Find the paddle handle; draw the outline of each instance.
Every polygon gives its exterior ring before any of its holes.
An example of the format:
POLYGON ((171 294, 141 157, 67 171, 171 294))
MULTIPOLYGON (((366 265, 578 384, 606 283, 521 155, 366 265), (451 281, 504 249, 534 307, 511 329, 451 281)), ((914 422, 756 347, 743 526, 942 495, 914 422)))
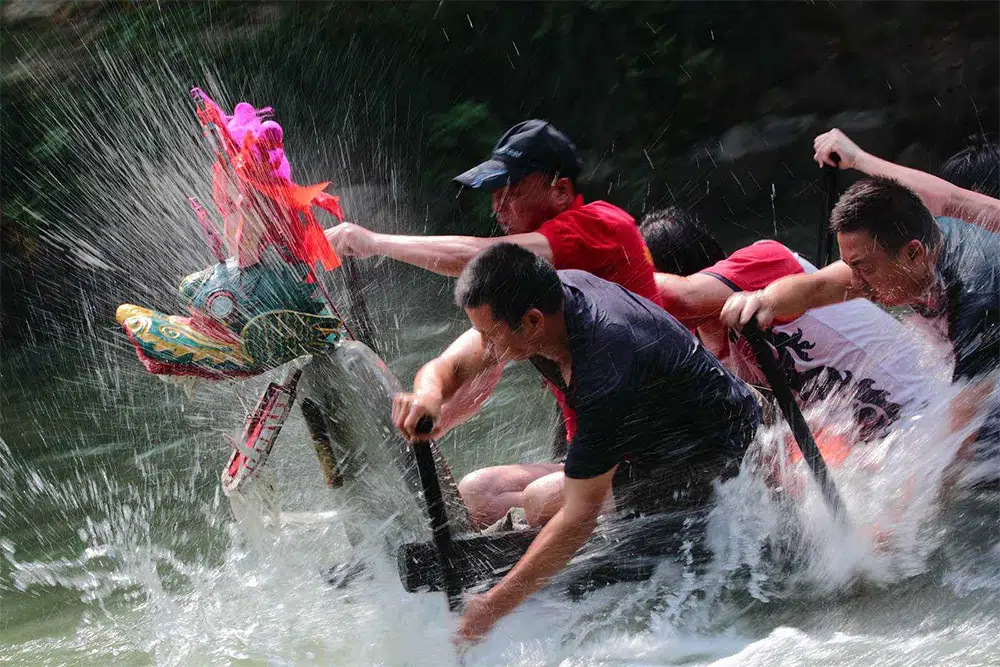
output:
MULTIPOLYGON (((435 548, 450 612, 459 611, 461 607, 461 584, 451 565, 452 547, 450 528, 437 474, 430 442, 418 442, 413 445, 414 454, 432 531, 432 538, 435 548)), ((429 434, 433 429, 434 424, 432 419, 426 417, 419 419, 416 429, 417 433, 423 435, 429 434)))
POLYGON ((792 393, 784 379, 769 346, 764 338, 756 318, 752 318, 743 328, 742 333, 749 344, 773 392, 783 415, 790 427, 797 444, 813 475, 819 484, 827 504, 839 519, 846 520, 847 516, 845 507, 817 445, 792 393))
MULTIPOLYGON (((824 209, 824 215, 819 235, 819 246, 817 254, 817 268, 822 268, 829 263, 835 241, 835 234, 829 230, 830 215, 837 201, 839 193, 838 184, 838 177, 839 167, 824 165, 822 170, 825 196, 824 209)), ((841 158, 837 153, 831 153, 830 157, 838 166, 841 158)))
POLYGON ((416 433, 420 435, 427 435, 431 433, 434 427, 434 422, 431 417, 426 416, 419 419, 415 428, 416 433))

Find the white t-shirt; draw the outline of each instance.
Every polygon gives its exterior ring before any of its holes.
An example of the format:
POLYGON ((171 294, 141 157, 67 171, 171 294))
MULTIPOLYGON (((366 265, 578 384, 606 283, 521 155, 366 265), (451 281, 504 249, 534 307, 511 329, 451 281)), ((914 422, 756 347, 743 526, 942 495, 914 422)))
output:
MULTIPOLYGON (((898 420, 920 412, 950 380, 950 369, 937 348, 865 298, 845 302, 812 310, 789 322, 777 322, 765 335, 778 352, 779 365, 790 387, 804 405, 836 395, 851 410, 864 435, 876 435, 898 420)), ((776 241, 761 241, 736 252, 726 259, 702 271, 722 281, 736 291, 759 290, 784 276, 817 271, 815 267, 776 241)), ((730 354, 723 354, 722 361, 742 378, 753 383, 766 384, 748 346, 733 335, 730 339, 730 354)))

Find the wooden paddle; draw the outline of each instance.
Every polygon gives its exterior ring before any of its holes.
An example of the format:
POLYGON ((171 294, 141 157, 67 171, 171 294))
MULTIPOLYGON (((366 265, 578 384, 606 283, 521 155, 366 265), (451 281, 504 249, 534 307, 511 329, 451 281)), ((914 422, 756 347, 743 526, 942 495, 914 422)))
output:
POLYGON ((755 316, 743 327, 742 334, 749 344, 773 392, 783 415, 790 427, 795 440, 814 477, 820 486, 826 503, 838 519, 847 523, 848 517, 841 497, 830 475, 824 459, 796 402, 779 369, 771 349, 765 339, 755 316))
MULTIPOLYGON (((822 169, 825 195, 825 209, 819 232, 817 256, 817 267, 822 268, 830 262, 833 247, 836 240, 835 235, 829 228, 830 216, 838 198, 839 193, 838 186, 838 175, 839 167, 824 165, 822 169)), ((841 157, 836 153, 832 153, 830 157, 838 165, 841 157)))
MULTIPOLYGON (((450 612, 460 611, 462 604, 461 594, 462 590, 460 579, 452 567, 452 542, 448 519, 429 441, 414 443, 413 449, 431 527, 433 543, 436 549, 439 566, 450 612)), ((433 421, 427 416, 418 421, 416 429, 418 434, 427 435, 433 430, 433 421)))

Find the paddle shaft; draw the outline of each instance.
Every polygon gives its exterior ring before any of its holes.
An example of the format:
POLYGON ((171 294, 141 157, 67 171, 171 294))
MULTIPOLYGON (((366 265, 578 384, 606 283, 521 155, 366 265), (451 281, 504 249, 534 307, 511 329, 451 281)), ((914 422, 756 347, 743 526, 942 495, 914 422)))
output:
MULTIPOLYGON (((437 553, 437 557, 450 612, 459 611, 461 607, 461 582, 452 567, 452 543, 447 514, 443 500, 432 452, 430 442, 414 443, 413 449, 432 532, 432 540, 437 553)), ((433 429, 433 421, 425 417, 418 422, 416 431, 420 434, 429 434, 433 429)))
POLYGON ((819 484, 827 503, 835 515, 842 520, 847 520, 846 509, 808 426, 791 392, 783 378, 772 353, 755 318, 743 326, 743 335, 749 344, 773 392, 783 415, 790 427, 797 444, 813 475, 819 484))
MULTIPOLYGON (((413 445, 414 456, 432 531, 432 539, 436 552, 449 610, 455 612, 461 610, 461 583, 451 566, 452 546, 450 530, 430 441, 413 445)), ((344 258, 343 263, 347 273, 346 277, 352 309, 358 323, 357 338, 378 354, 373 335, 373 324, 362 293, 357 265, 353 258, 344 258)), ((424 436, 433 430, 433 421, 425 417, 418 422, 416 431, 424 436)), ((460 656, 460 664, 465 663, 460 656)))
POLYGON ((346 257, 341 261, 346 272, 346 280, 351 307, 351 311, 355 322, 355 328, 354 337, 366 345, 378 354, 379 352, 374 339, 374 326, 364 298, 360 283, 360 276, 355 258, 346 257))
MULTIPOLYGON (((836 241, 835 234, 831 232, 829 226, 831 213, 838 199, 838 174, 839 168, 828 165, 822 167, 825 199, 824 215, 819 233, 819 245, 817 253, 817 268, 822 268, 830 262, 833 247, 836 241)), ((840 157, 837 153, 832 153, 830 158, 839 165, 840 157)))

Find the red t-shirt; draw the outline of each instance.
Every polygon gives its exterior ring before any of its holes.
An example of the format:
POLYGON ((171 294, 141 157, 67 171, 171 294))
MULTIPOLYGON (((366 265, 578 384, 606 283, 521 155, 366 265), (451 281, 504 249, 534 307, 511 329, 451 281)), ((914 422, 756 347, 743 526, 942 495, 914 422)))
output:
MULTIPOLYGON (((655 283, 653 261, 634 219, 625 211, 607 202, 599 201, 583 204, 583 197, 578 195, 569 209, 542 224, 536 231, 548 239, 553 255, 553 264, 556 269, 574 269, 586 271, 606 280, 616 283, 660 305, 660 297, 655 283)), ((576 432, 576 415, 569 409, 561 392, 552 384, 548 383, 564 415, 567 441, 571 441, 576 432)))
POLYGON ((607 202, 600 201, 584 204, 582 196, 577 196, 569 209, 542 224, 536 231, 547 239, 552 250, 555 269, 574 269, 586 271, 606 280, 616 283, 637 294, 660 304, 659 294, 655 284, 653 261, 634 220, 627 212, 607 202))
MULTIPOLYGON (((759 290, 786 276, 803 273, 804 269, 790 250, 782 244, 773 240, 762 240, 736 251, 726 258, 699 272, 718 279, 735 291, 754 291, 759 290)), ((737 344, 740 359, 751 360, 753 355, 748 345, 741 338, 737 344)), ((719 353, 719 358, 725 362, 730 356, 732 349, 728 348, 719 353)), ((790 320, 776 319, 776 323, 786 323, 790 320)))
POLYGON ((780 243, 772 240, 762 240, 736 251, 732 255, 701 271, 719 279, 736 291, 755 291, 764 288, 782 277, 803 273, 804 269, 790 250, 780 243))

